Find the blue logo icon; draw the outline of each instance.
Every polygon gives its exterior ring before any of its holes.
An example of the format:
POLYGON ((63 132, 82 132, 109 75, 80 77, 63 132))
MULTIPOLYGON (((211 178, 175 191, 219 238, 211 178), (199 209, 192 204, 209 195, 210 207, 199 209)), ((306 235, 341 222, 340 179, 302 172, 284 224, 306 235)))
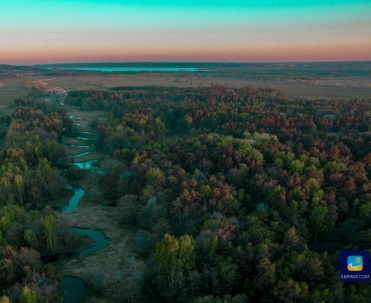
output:
POLYGON ((363 260, 362 256, 348 256, 347 261, 347 269, 350 271, 362 271, 363 267, 363 260))
POLYGON ((357 281, 370 282, 370 251, 340 251, 340 281, 350 281, 359 282, 357 281))

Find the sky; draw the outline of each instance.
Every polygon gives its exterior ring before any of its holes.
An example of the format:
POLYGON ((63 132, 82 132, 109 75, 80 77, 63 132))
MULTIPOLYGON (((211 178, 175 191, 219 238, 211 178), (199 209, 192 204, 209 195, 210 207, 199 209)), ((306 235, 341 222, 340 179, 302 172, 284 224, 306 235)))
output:
POLYGON ((314 0, 310 1, 296 0, 231 0, 227 1, 215 0, 191 0, 187 1, 167 0, 159 1, 127 0, 0 0, 0 64, 27 64, 85 62, 193 62, 268 62, 321 61, 362 61, 371 60, 371 1, 331 0, 314 0))

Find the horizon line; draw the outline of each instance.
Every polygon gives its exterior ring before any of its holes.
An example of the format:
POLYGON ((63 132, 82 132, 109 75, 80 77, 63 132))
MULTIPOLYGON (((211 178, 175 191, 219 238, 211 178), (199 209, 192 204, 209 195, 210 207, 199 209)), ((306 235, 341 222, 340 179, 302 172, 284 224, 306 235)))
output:
POLYGON ((62 62, 47 63, 25 64, 12 64, 0 63, 0 65, 17 66, 35 66, 58 65, 81 64, 143 64, 172 64, 176 63, 183 64, 277 64, 304 63, 308 64, 319 63, 354 63, 371 62, 371 58, 367 60, 345 60, 311 61, 94 61, 86 62, 88 61, 78 62, 62 62))

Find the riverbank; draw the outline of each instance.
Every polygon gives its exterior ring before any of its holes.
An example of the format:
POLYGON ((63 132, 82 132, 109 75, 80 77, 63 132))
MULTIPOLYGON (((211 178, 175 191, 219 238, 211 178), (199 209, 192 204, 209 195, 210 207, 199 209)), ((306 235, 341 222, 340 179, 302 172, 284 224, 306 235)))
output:
MULTIPOLYGON (((84 169, 80 179, 73 180, 72 184, 81 188, 84 192, 79 197, 77 206, 67 212, 57 212, 58 221, 69 227, 75 227, 102 232, 110 241, 108 246, 83 256, 75 256, 70 259, 66 259, 56 264, 59 273, 66 277, 77 277, 82 280, 87 288, 81 302, 92 302, 123 301, 119 291, 113 292, 112 290, 126 289, 125 281, 141 272, 140 268, 144 269, 141 261, 136 260, 132 244, 134 236, 136 230, 128 226, 124 227, 120 222, 121 218, 119 208, 115 207, 103 207, 102 205, 112 202, 105 199, 99 187, 100 176, 89 167, 80 167, 79 162, 101 158, 105 155, 94 150, 93 140, 83 140, 94 138, 94 132, 89 125, 90 121, 94 118, 105 116, 105 112, 95 112, 94 114, 80 111, 73 106, 65 107, 75 123, 75 129, 79 136, 75 138, 67 137, 63 139, 65 154, 71 157, 66 160, 73 160, 77 168, 84 169), (85 154, 77 157, 80 152, 85 154), (77 146, 84 146, 83 148, 77 146)), ((68 278, 66 283, 73 288, 73 278, 68 278)), ((77 285, 77 291, 81 290, 77 285)), ((70 287, 67 292, 71 293, 70 287)))
POLYGON ((102 231, 111 241, 110 245, 104 249, 82 257, 77 257, 63 262, 61 269, 61 274, 66 275, 78 276, 84 281, 88 288, 85 296, 83 302, 95 302, 100 303, 107 302, 107 298, 119 301, 120 297, 119 290, 115 293, 111 290, 118 290, 122 285, 126 278, 140 273, 139 269, 141 262, 135 258, 135 254, 133 250, 133 242, 135 230, 129 227, 125 227, 120 224, 120 216, 116 208, 104 207, 96 205, 87 207, 81 206, 71 213, 58 214, 60 219, 72 226, 78 226, 82 228, 92 228, 102 231))

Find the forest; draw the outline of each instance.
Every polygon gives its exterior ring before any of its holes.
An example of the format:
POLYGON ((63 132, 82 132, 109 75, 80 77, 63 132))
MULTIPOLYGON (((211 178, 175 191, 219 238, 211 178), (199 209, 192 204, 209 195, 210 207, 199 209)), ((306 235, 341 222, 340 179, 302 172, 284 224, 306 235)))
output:
MULTIPOLYGON (((254 302, 369 302, 371 287, 370 283, 344 283, 339 280, 339 250, 369 250, 371 245, 371 99, 332 100, 289 99, 284 93, 274 89, 235 88, 223 86, 210 86, 199 88, 159 87, 115 87, 108 90, 69 91, 65 104, 87 112, 104 110, 110 118, 90 120, 90 125, 94 132, 94 145, 111 163, 109 171, 96 176, 104 197, 115 205, 122 226, 129 225, 135 229, 134 245, 136 256, 144 265, 138 277, 128 279, 123 290, 117 289, 121 302, 191 302, 195 303, 254 302)), ((41 100, 39 92, 14 100, 15 110, 11 117, 0 117, 9 127, 0 150, 0 285, 1 303, 63 302, 63 290, 60 284, 61 276, 53 265, 41 257, 64 252, 63 248, 79 241, 63 230, 63 223, 59 221, 50 203, 64 196, 64 189, 69 180, 82 178, 75 168, 62 163, 65 154, 60 141, 64 136, 73 135, 76 125, 62 105, 41 100)), ((109 302, 114 301, 112 290, 106 289, 99 293, 109 302)))

